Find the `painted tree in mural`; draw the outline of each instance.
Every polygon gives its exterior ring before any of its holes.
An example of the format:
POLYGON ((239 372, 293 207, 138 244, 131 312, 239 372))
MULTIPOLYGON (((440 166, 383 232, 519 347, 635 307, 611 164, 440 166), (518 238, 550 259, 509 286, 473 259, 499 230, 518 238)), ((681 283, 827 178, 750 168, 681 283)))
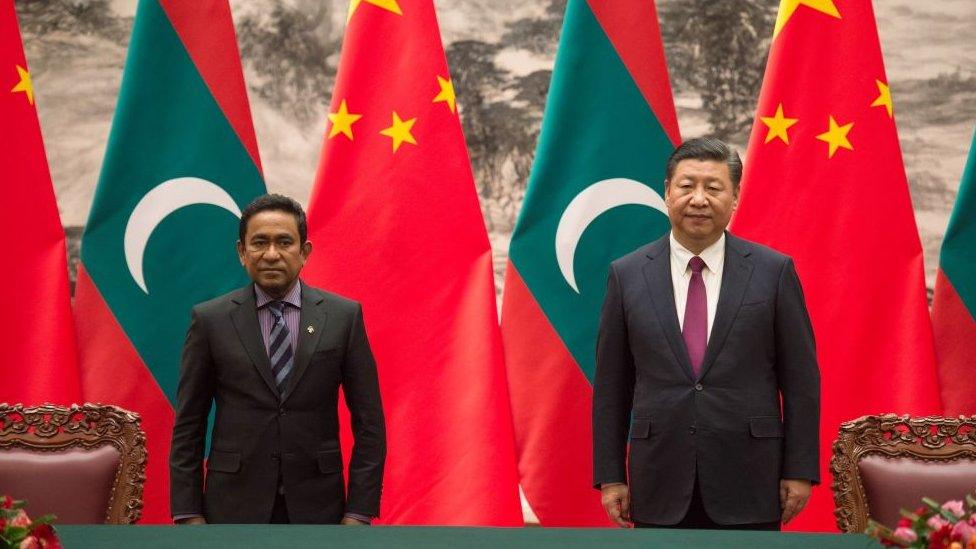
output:
POLYGON ((495 63, 495 57, 503 46, 474 40, 452 42, 446 51, 459 101, 459 110, 480 196, 484 207, 486 223, 490 232, 511 230, 524 189, 538 132, 542 104, 547 90, 550 71, 542 71, 521 77, 515 77, 495 63), (515 92, 515 98, 510 100, 511 92, 515 92))
POLYGON ((73 34, 88 34, 120 39, 127 39, 128 26, 112 13, 112 0, 18 0, 15 3, 20 24, 25 35, 39 35, 57 31, 67 31, 73 34))
POLYGON ((240 17, 237 29, 242 58, 251 72, 248 84, 253 92, 302 121, 307 122, 321 115, 321 105, 326 103, 335 77, 335 59, 329 60, 331 54, 338 51, 341 41, 341 29, 336 29, 332 24, 330 3, 324 2, 288 2, 273 0, 259 9, 247 9, 240 17))
POLYGON ((778 2, 774 0, 669 0, 659 3, 658 9, 661 21, 662 35, 669 62, 671 80, 678 93, 684 88, 699 91, 713 134, 734 141, 744 140, 753 122, 753 111, 761 83, 778 2))
POLYGON ((446 51, 457 91, 463 127, 489 232, 509 232, 513 226, 518 207, 521 202, 532 161, 552 70, 537 70, 524 75, 516 75, 498 66, 496 56, 504 49, 524 50, 542 57, 554 56, 566 0, 551 0, 541 16, 516 20, 506 24, 506 31, 496 43, 473 40, 458 41, 449 45, 446 51))

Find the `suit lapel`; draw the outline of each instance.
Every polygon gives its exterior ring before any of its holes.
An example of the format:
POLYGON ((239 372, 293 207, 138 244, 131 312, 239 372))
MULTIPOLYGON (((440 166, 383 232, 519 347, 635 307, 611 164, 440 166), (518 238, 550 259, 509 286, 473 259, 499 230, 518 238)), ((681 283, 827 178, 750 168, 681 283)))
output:
POLYGON ((652 301, 652 305, 662 326, 672 351, 687 377, 693 381, 694 377, 688 354, 680 330, 674 297, 674 292, 670 264, 670 247, 668 237, 666 236, 651 244, 647 254, 649 261, 645 264, 643 272, 652 301))
POLYGON ((719 297, 714 320, 701 370, 701 377, 705 376, 718 355, 731 328, 740 307, 753 270, 753 264, 748 258, 750 252, 742 240, 726 232, 726 243, 725 260, 719 297))
POLYGON ((302 283, 302 294, 301 298, 302 304, 299 326, 298 343, 295 355, 294 370, 291 375, 282 398, 282 403, 289 397, 309 366, 312 357, 325 326, 327 315, 325 308, 323 295, 315 289, 302 283))
POLYGON ((252 363, 270 390, 277 396, 279 395, 277 388, 271 373, 270 360, 266 351, 257 316, 255 295, 253 285, 248 285, 230 299, 238 306, 231 313, 232 322, 244 348, 251 359, 252 363))

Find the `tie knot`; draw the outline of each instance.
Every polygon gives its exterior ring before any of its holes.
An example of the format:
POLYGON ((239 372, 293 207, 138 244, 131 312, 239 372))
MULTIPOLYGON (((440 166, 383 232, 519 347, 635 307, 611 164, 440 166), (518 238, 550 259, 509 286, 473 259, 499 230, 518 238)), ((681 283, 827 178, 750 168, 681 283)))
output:
POLYGON ((272 301, 268 305, 270 309, 274 316, 279 317, 283 316, 283 311, 285 305, 283 301, 272 301))
POLYGON ((700 274, 705 266, 704 260, 699 256, 693 256, 689 262, 689 266, 694 274, 700 274))

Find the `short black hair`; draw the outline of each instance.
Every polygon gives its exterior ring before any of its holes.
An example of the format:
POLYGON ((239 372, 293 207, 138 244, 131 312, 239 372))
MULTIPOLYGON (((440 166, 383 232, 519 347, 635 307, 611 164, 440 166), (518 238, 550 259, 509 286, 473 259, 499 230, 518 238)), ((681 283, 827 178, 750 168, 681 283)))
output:
POLYGON ((713 137, 701 137, 687 140, 674 150, 668 159, 666 166, 666 181, 670 181, 679 162, 686 160, 694 160, 726 162, 730 176, 734 189, 738 189, 741 180, 743 168, 742 162, 737 151, 721 140, 713 137))
POLYGON ((248 222, 253 216, 263 211, 280 211, 291 214, 295 217, 298 229, 301 245, 307 241, 307 218, 302 206, 292 198, 278 194, 266 194, 256 198, 243 209, 239 225, 239 240, 244 243, 248 222))

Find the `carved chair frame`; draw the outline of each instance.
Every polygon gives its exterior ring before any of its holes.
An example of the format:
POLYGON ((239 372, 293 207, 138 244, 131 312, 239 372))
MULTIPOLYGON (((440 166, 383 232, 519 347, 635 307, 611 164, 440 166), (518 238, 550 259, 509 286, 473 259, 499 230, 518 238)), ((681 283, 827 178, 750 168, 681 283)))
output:
POLYGON ((71 448, 95 448, 111 443, 120 453, 120 462, 110 496, 105 518, 105 524, 134 524, 141 518, 143 503, 143 488, 147 461, 146 436, 140 426, 141 420, 138 414, 110 405, 88 404, 66 407, 47 404, 35 407, 0 403, 0 451, 10 448, 20 448, 45 452, 56 452, 71 448))
POLYGON ((834 514, 838 528, 845 533, 863 533, 867 527, 869 516, 868 504, 858 467, 859 461, 865 456, 876 455, 900 458, 906 457, 921 461, 940 462, 962 459, 976 459, 976 416, 942 417, 932 416, 915 418, 908 415, 884 414, 864 417, 841 424, 838 439, 834 442, 830 469, 833 477, 832 488, 835 504, 834 514))

